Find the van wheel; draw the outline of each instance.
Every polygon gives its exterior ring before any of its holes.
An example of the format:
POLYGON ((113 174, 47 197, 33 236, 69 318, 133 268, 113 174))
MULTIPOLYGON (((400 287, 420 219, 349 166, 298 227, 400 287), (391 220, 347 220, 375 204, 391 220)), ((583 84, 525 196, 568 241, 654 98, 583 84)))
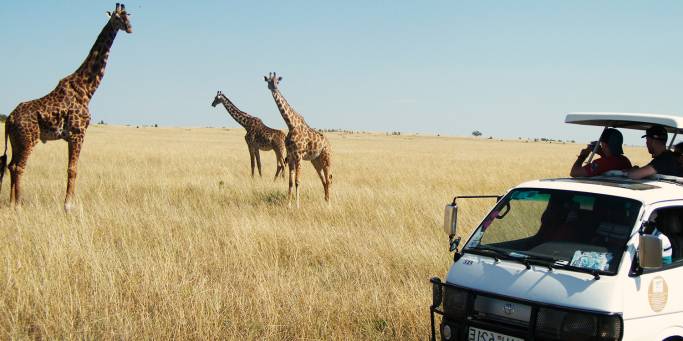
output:
POLYGON ((664 341, 683 341, 683 337, 679 336, 672 336, 670 337, 669 337, 663 340, 664 341))

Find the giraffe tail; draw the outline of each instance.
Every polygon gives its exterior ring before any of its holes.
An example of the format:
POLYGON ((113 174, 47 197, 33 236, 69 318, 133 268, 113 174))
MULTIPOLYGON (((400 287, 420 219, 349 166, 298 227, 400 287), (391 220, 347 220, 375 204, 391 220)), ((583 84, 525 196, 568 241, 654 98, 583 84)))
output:
POLYGON ((6 171, 7 165, 7 146, 9 130, 9 124, 6 120, 5 125, 5 146, 4 153, 0 158, 0 189, 1 191, 3 177, 6 171))

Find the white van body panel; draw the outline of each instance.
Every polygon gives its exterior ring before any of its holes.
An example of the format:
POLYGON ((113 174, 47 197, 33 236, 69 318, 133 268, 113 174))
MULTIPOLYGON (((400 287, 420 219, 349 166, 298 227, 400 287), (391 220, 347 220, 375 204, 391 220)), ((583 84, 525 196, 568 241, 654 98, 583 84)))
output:
POLYGON ((683 185, 653 180, 638 180, 618 179, 623 183, 652 185, 650 189, 636 190, 618 186, 607 186, 599 183, 609 177, 594 177, 587 179, 548 179, 525 182, 514 188, 529 188, 554 189, 604 194, 633 199, 642 202, 641 212, 633 228, 632 235, 626 246, 617 274, 612 276, 602 275, 597 280, 591 274, 559 269, 548 270, 545 266, 531 265, 531 269, 526 269, 525 265, 511 260, 495 260, 488 256, 466 253, 448 270, 447 282, 464 288, 542 304, 598 312, 622 314, 624 324, 623 340, 663 340, 672 336, 683 336, 683 266, 663 269, 638 275, 631 274, 632 263, 636 256, 638 244, 638 231, 643 221, 647 219, 652 211, 662 208, 683 207, 683 185), (657 299, 661 299, 663 291, 666 291, 666 302, 662 307, 656 306, 657 299))
MULTIPOLYGON (((490 256, 464 252, 451 267, 447 275, 446 282, 465 289, 497 295, 515 300, 551 306, 589 311, 620 314, 623 319, 623 331, 622 340, 664 340, 671 337, 683 338, 683 260, 680 253, 683 243, 680 230, 683 223, 683 177, 653 177, 649 179, 631 180, 623 177, 623 171, 620 178, 617 174, 587 178, 569 179, 548 179, 528 181, 516 187, 593 193, 632 199, 642 204, 619 264, 618 271, 613 275, 600 275, 599 280, 590 274, 562 269, 549 269, 545 266, 531 265, 530 269, 514 260, 495 260, 490 256), (642 271, 633 266, 638 249, 639 231, 654 210, 674 208, 672 217, 680 221, 661 226, 668 228, 677 245, 678 254, 671 264, 659 269, 642 271)), ((611 113, 584 112, 567 114, 565 123, 624 129, 646 130, 655 125, 662 125, 671 135, 669 149, 678 135, 683 135, 683 117, 675 115, 665 115, 642 113, 611 113)), ((658 222, 654 218, 647 228, 659 228, 651 225, 658 222)), ((523 339, 521 332, 514 339, 523 339)))
MULTIPOLYGON (((623 340, 662 340, 671 336, 683 336, 683 289, 683 267, 675 267, 624 278, 624 306, 623 313, 625 334, 623 340), (666 295, 665 303, 657 307, 657 299, 661 300, 666 295)), ((654 211, 658 209, 677 207, 683 207, 683 201, 677 200, 673 200, 661 203, 656 203, 647 207, 644 221, 654 211)), ((632 241, 637 245, 637 238, 632 241)))
POLYGON ((531 269, 527 270, 524 265, 513 261, 501 260, 497 262, 489 257, 471 254, 465 254, 460 260, 451 267, 447 277, 448 282, 456 285, 490 293, 541 303, 573 308, 604 312, 621 312, 623 306, 621 285, 616 276, 602 276, 597 280, 590 274, 557 269, 550 271, 544 266, 531 265, 531 269))
POLYGON ((683 285, 683 267, 669 269, 627 278, 623 287, 624 307, 623 311, 624 325, 624 340, 661 340, 674 335, 683 336, 683 294, 681 289, 683 285), (652 292, 658 282, 662 288, 662 280, 666 285, 667 296, 665 305, 657 313, 650 304, 652 292))

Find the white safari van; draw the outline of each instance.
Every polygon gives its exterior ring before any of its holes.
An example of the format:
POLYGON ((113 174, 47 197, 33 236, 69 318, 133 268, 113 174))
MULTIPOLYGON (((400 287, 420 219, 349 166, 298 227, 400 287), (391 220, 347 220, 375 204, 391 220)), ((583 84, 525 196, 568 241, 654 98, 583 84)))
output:
MULTIPOLYGON (((631 180, 618 170, 605 176, 535 180, 523 183, 501 196, 493 196, 497 202, 458 250, 460 239, 456 237, 458 199, 489 196, 458 196, 446 207, 445 228, 449 236, 451 251, 455 251, 454 260, 445 280, 432 278, 433 300, 431 308, 432 339, 493 341, 544 340, 683 340, 683 178, 656 175, 642 180, 631 180)), ((671 143, 683 129, 683 117, 647 114, 575 113, 567 115, 566 123, 644 130, 655 124, 666 126, 671 143)))

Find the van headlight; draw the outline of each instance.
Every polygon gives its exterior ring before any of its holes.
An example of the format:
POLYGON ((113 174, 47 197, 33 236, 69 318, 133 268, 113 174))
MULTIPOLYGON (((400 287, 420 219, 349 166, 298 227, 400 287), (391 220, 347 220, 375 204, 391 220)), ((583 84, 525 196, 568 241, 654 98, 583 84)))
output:
POLYGON ((597 316, 577 313, 567 313, 564 317, 562 322, 560 335, 563 340, 583 340, 595 336, 597 333, 597 316))
POLYGON ((467 303, 468 297, 468 293, 467 291, 451 287, 445 287, 444 301, 443 302, 444 308, 444 313, 449 317, 457 320, 464 319, 466 316, 467 303))
POLYGON ((441 332, 442 339, 448 341, 449 339, 450 341, 453 336, 453 332, 451 328, 452 327, 447 324, 443 324, 441 332))
POLYGON ((601 340, 619 340, 623 333, 623 322, 621 318, 615 314, 611 316, 603 316, 599 317, 598 322, 598 330, 597 337, 601 340))
POLYGON ((562 340, 583 340, 587 339, 602 340, 619 340, 622 333, 622 319, 617 315, 609 316, 585 313, 562 311, 552 309, 542 308, 538 311, 537 324, 537 336, 547 338, 562 340))

